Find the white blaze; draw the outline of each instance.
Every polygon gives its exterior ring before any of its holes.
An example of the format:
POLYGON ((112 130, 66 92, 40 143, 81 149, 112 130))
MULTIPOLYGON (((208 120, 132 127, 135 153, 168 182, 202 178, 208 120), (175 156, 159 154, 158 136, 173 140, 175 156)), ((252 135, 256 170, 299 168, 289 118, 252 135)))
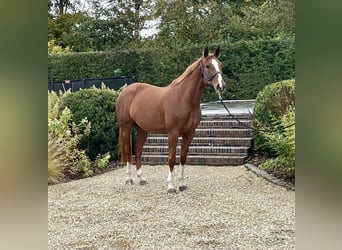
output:
MULTIPOLYGON (((213 59, 212 60, 211 62, 217 72, 220 72, 219 68, 219 64, 218 64, 217 60, 213 59)), ((218 78, 218 82, 219 88, 223 89, 221 88, 223 88, 222 75, 220 74, 217 75, 218 78)))

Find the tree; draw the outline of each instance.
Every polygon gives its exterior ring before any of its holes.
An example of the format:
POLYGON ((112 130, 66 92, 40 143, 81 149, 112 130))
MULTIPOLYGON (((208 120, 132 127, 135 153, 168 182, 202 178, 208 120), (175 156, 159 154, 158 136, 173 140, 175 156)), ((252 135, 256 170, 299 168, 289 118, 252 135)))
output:
POLYGON ((159 31, 156 41, 159 45, 171 47, 180 46, 197 43, 212 43, 220 41, 234 41, 245 40, 266 39, 282 35, 294 35, 294 0, 265 0, 247 1, 243 0, 227 1, 215 0, 217 1, 197 0, 177 0, 173 1, 165 0, 156 0, 155 18, 159 18, 160 22, 158 27, 159 31))
POLYGON ((127 45, 126 47, 135 46, 140 43, 141 38, 140 35, 141 30, 145 27, 145 22, 150 19, 150 15, 151 9, 154 3, 148 0, 121 0, 117 1, 113 0, 108 0, 108 4, 102 8, 102 15, 107 18, 115 20, 115 25, 121 29, 121 34, 127 45))
POLYGON ((48 11, 50 14, 51 15, 61 15, 66 14, 69 8, 73 8, 74 5, 72 4, 70 0, 48 0, 48 11))
POLYGON ((74 51, 95 51, 134 47, 139 46, 141 38, 140 32, 144 26, 145 22, 149 13, 151 2, 146 0, 123 0, 115 1, 111 0, 103 1, 88 1, 87 7, 81 6, 80 1, 57 1, 49 0, 48 5, 49 14, 48 21, 48 40, 54 40, 54 44, 64 47, 69 46, 74 51))
POLYGON ((164 47, 177 48, 195 44, 210 44, 226 41, 231 42, 245 40, 267 39, 277 37, 294 36, 294 0, 211 0, 96 0, 48 0, 48 40, 54 40, 55 44, 64 47, 70 47, 72 51, 94 51, 118 49, 133 49, 145 47, 164 47), (154 37, 146 38, 141 37, 141 31, 145 28, 147 23, 153 21, 157 26, 157 33, 154 37))

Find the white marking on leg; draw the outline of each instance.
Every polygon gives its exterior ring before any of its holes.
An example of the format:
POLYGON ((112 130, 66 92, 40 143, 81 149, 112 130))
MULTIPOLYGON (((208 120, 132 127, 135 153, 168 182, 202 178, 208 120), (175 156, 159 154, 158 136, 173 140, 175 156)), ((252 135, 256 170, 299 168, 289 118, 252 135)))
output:
POLYGON ((168 177, 167 180, 168 186, 168 190, 175 190, 175 188, 173 182, 173 172, 169 171, 168 177))
POLYGON ((146 183, 146 179, 143 177, 143 173, 141 168, 140 167, 137 171, 137 175, 140 181, 140 184, 145 184, 146 183))
POLYGON ((131 173, 130 164, 131 163, 127 162, 126 169, 126 184, 130 182, 131 182, 132 178, 131 177, 131 173))
POLYGON ((181 191, 183 191, 187 189, 187 187, 185 183, 184 182, 184 175, 185 165, 180 164, 180 171, 178 177, 180 182, 179 189, 181 191))
POLYGON ((142 177, 142 173, 143 175, 142 170, 140 167, 137 171, 137 175, 139 178, 142 177))
MULTIPOLYGON (((211 63, 212 63, 214 67, 217 72, 220 72, 219 67, 219 65, 216 59, 212 59, 211 63)), ((223 89, 223 86, 222 75, 220 74, 217 75, 218 79, 218 84, 220 89, 223 89)))

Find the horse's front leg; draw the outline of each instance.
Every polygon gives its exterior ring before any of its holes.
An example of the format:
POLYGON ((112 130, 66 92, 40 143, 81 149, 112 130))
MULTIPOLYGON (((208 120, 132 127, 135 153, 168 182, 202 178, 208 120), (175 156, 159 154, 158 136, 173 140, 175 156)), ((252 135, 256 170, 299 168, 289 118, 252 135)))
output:
POLYGON ((176 132, 172 132, 168 134, 168 150, 169 150, 168 154, 169 172, 167 180, 168 188, 168 193, 176 193, 176 190, 173 183, 173 171, 176 159, 176 150, 178 139, 178 135, 180 134, 176 132))
POLYGON ((184 182, 184 175, 185 165, 187 157, 189 146, 195 134, 195 131, 193 131, 193 132, 185 134, 183 134, 182 139, 181 149, 180 162, 180 169, 179 173, 178 178, 180 182, 179 190, 182 191, 186 190, 187 187, 185 183, 184 182))

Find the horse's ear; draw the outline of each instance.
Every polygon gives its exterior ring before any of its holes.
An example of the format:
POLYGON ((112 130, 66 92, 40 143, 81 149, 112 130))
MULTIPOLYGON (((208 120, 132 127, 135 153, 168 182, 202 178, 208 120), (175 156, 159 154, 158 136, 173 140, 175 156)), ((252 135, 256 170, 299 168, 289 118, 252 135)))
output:
POLYGON ((217 57, 219 56, 220 52, 220 47, 217 47, 217 48, 214 53, 214 56, 217 57))
POLYGON ((204 57, 207 57, 209 53, 208 47, 206 47, 204 51, 204 55, 203 53, 204 57))

